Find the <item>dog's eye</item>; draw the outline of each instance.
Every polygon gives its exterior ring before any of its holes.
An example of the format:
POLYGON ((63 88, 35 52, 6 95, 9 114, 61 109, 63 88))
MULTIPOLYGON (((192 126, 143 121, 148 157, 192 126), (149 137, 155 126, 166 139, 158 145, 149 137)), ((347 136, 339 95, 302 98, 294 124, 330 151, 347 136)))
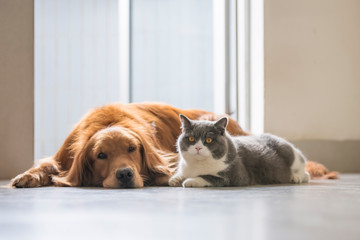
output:
POLYGON ((98 154, 97 158, 100 159, 106 159, 107 157, 107 155, 106 154, 101 152, 101 153, 98 154))
POLYGON ((137 149, 133 146, 131 146, 128 148, 128 152, 133 152, 137 149))

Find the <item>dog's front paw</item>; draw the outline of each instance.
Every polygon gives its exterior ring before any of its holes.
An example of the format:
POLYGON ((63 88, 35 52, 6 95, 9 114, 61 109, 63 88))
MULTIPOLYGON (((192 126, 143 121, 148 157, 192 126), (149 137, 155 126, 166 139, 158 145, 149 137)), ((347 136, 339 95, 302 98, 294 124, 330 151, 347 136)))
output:
POLYGON ((182 185, 182 186, 186 188, 193 187, 207 187, 212 186, 209 183, 202 178, 201 177, 198 177, 194 178, 189 178, 184 181, 182 185))
POLYGON ((169 186, 174 187, 181 187, 182 182, 182 178, 179 176, 173 175, 175 176, 173 176, 170 178, 168 184, 169 182, 169 186))
POLYGON ((25 172, 26 173, 20 174, 11 180, 11 184, 13 187, 22 188, 26 188, 37 187, 41 186, 41 180, 39 175, 35 173, 34 174, 25 172))

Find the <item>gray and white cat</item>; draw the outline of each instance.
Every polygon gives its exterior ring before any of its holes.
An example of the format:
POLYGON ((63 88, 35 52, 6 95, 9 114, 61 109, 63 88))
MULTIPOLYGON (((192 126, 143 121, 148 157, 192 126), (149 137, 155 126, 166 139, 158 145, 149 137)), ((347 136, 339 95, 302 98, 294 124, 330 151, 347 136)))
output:
POLYGON ((276 136, 269 134, 264 134, 256 136, 242 136, 234 137, 229 135, 226 130, 228 118, 224 117, 217 121, 201 121, 191 120, 180 114, 182 125, 182 132, 177 141, 177 146, 180 157, 177 172, 169 179, 169 186, 198 187, 204 187, 243 186, 261 184, 307 183, 311 177, 305 170, 306 159, 302 153, 289 142, 276 136))

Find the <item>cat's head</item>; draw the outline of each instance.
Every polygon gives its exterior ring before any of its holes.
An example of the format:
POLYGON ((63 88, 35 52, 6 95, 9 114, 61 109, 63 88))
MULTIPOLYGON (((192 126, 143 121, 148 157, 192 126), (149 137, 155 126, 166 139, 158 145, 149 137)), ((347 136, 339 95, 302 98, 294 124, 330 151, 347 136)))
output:
POLYGON ((189 159, 204 160, 209 158, 218 159, 222 158, 226 154, 227 150, 226 131, 226 127, 228 123, 228 118, 224 117, 216 121, 192 120, 181 114, 180 113, 180 118, 182 125, 182 133, 179 137, 177 143, 178 150, 182 155, 185 159, 189 159))

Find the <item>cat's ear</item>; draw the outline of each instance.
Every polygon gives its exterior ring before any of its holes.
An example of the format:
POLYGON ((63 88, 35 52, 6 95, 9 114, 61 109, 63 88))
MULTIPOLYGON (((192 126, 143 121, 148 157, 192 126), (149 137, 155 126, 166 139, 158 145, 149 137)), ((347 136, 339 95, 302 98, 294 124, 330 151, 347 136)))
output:
POLYGON ((215 127, 218 128, 221 132, 221 134, 224 134, 226 128, 228 123, 228 117, 224 117, 222 118, 217 121, 216 120, 215 127))
POLYGON ((180 114, 179 115, 182 125, 181 127, 183 130, 187 128, 190 128, 192 124, 191 120, 184 115, 180 114))

